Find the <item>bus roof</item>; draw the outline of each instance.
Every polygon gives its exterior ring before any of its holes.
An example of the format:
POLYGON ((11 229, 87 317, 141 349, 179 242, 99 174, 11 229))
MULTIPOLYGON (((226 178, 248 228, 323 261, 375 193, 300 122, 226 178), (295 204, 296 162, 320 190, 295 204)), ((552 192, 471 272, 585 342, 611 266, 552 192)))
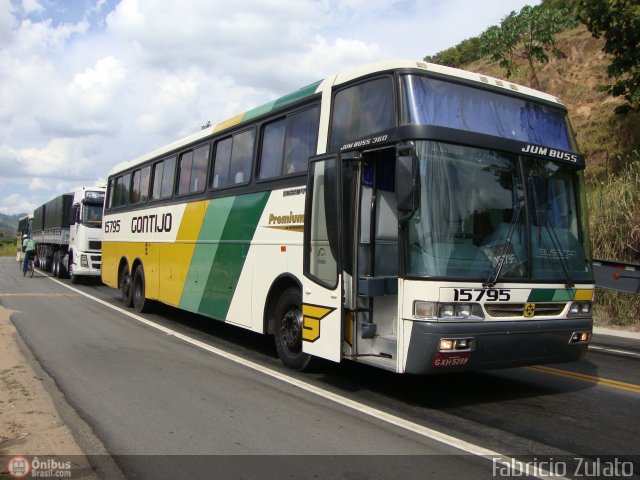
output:
POLYGON ((380 72, 402 69, 417 69, 467 81, 476 82, 480 85, 498 87, 511 93, 516 92, 523 95, 535 98, 562 106, 563 104, 558 98, 549 94, 507 81, 498 79, 485 75, 445 66, 420 61, 402 60, 390 60, 359 66, 303 87, 289 94, 240 114, 150 152, 130 161, 122 162, 114 166, 108 176, 169 153, 208 137, 215 133, 222 131, 246 122, 260 116, 280 109, 288 104, 298 101, 336 86, 353 80, 362 77, 380 72))

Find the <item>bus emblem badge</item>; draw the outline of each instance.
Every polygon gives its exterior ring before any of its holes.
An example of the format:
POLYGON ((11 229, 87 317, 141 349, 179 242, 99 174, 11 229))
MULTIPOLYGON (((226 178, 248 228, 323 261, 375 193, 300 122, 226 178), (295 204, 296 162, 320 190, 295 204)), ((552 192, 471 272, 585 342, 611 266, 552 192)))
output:
POLYGON ((524 313, 524 317, 527 318, 533 318, 535 315, 535 303, 527 303, 525 304, 524 313))

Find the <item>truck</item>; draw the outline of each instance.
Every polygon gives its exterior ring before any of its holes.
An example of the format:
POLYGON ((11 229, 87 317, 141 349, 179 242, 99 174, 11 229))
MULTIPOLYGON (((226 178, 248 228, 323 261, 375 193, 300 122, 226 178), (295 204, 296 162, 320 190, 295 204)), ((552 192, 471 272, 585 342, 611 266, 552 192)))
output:
POLYGON ((36 246, 37 266, 44 271, 50 271, 57 277, 70 277, 73 284, 82 278, 101 277, 102 216, 105 194, 105 187, 82 187, 73 192, 60 195, 37 207, 33 214, 32 236, 36 246))

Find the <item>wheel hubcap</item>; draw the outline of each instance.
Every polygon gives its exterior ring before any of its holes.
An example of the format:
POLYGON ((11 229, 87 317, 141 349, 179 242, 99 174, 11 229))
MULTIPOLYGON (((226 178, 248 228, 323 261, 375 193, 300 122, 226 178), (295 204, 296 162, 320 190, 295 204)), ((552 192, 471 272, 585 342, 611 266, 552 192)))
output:
POLYGON ((282 338, 286 347, 292 352, 296 353, 301 351, 302 335, 302 327, 303 319, 301 311, 298 307, 292 307, 284 316, 282 320, 281 331, 282 338))

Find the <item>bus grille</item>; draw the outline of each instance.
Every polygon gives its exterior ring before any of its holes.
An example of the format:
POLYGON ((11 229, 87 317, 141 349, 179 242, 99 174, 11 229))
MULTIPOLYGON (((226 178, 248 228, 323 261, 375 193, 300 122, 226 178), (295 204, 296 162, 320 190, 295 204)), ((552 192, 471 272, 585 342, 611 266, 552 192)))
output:
POLYGON ((89 249, 92 250, 100 250, 101 248, 101 241, 89 241, 89 249))
MULTIPOLYGON (((496 318, 517 317, 523 317, 526 304, 521 303, 515 304, 492 304, 484 304, 487 313, 491 316, 496 318)), ((533 318, 551 316, 557 316, 561 314, 567 303, 535 303, 535 313, 533 318)))

